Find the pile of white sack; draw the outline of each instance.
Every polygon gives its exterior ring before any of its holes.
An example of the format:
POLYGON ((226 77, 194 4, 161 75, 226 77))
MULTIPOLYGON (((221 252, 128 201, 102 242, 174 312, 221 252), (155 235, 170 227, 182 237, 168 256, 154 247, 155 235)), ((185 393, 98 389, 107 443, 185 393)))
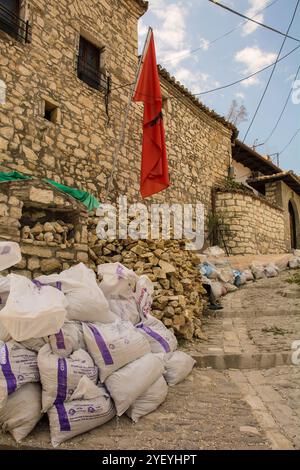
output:
POLYGON ((204 284, 209 284, 216 300, 227 294, 235 291, 242 286, 250 282, 265 278, 273 278, 278 276, 280 272, 286 269, 296 269, 300 268, 300 250, 295 250, 289 261, 288 260, 281 262, 281 265, 277 265, 273 263, 269 263, 265 264, 257 262, 253 262, 248 269, 243 271, 235 270, 232 268, 228 260, 218 259, 219 256, 223 256, 226 254, 218 247, 212 247, 203 253, 207 256, 215 256, 214 264, 208 261, 204 261, 199 265, 199 269, 202 275, 202 280, 204 284))
POLYGON ((102 265, 98 267, 102 280, 99 284, 94 272, 82 263, 58 274, 40 277, 32 281, 22 276, 12 274, 0 278, 0 426, 4 432, 10 432, 18 443, 32 431, 45 412, 48 416, 52 446, 56 446, 65 441, 102 425, 117 416, 125 414, 135 422, 161 405, 167 397, 168 388, 184 380, 194 367, 195 362, 190 356, 177 350, 177 341, 172 331, 151 315, 153 285, 145 275, 140 277, 119 263, 102 265))

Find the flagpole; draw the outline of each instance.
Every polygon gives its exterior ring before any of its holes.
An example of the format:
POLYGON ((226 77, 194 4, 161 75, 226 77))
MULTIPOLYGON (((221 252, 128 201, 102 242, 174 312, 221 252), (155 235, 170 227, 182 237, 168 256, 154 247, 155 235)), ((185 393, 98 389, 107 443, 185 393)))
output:
POLYGON ((150 39, 150 36, 153 30, 149 27, 146 39, 144 45, 142 53, 140 57, 136 73, 134 82, 130 90, 129 98, 127 106, 125 112, 124 120, 122 125, 118 142, 113 156, 112 169, 110 177, 108 183, 106 193, 106 198, 109 197, 109 193, 111 192, 112 188, 113 180, 116 168, 117 162, 122 146, 124 143, 126 129, 131 105, 132 101, 140 74, 144 60, 145 52, 150 39))

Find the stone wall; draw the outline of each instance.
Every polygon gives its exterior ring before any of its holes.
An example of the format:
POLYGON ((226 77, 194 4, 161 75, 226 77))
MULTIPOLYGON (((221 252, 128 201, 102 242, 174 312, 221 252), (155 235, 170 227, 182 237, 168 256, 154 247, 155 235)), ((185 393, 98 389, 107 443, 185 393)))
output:
POLYGON ((0 240, 9 240, 18 242, 21 248, 22 256, 21 262, 8 271, 34 278, 41 274, 47 274, 60 271, 80 262, 89 263, 88 248, 88 234, 87 230, 88 216, 83 206, 70 197, 64 195, 46 183, 34 181, 1 183, 0 188, 0 240))
MULTIPOLYGON (((5 81, 7 88, 6 104, 0 105, 0 167, 2 171, 15 170, 42 178, 47 177, 68 185, 89 191, 104 201, 107 197, 105 189, 112 170, 112 161, 130 91, 129 83, 133 81, 137 64, 138 48, 137 23, 144 10, 140 2, 133 0, 103 0, 96 2, 92 0, 59 1, 53 0, 24 0, 26 15, 32 26, 32 44, 21 44, 0 31, 0 79, 5 81), (112 90, 109 100, 109 121, 106 114, 104 94, 92 88, 77 78, 76 64, 80 34, 97 45, 106 47, 101 60, 101 67, 112 77, 112 90), (43 116, 45 98, 58 106, 57 123, 48 122, 43 116)), ((170 165, 171 188, 156 197, 156 201, 192 202, 201 201, 210 210, 210 190, 217 178, 226 176, 231 150, 232 129, 209 113, 165 75, 161 73, 163 94, 171 99, 166 100, 165 110, 167 142, 170 165)), ((139 186, 142 128, 142 104, 132 104, 129 116, 124 145, 121 150, 114 180, 114 192, 128 195, 129 200, 140 201, 139 186)))
POLYGON ((285 237, 285 222, 283 210, 260 197, 246 193, 241 192, 227 191, 226 192, 218 191, 216 194, 216 213, 222 215, 229 232, 226 236, 226 244, 231 254, 235 255, 266 254, 274 254, 286 252, 285 237))
POLYGON ((296 226, 297 248, 300 249, 300 196, 295 193, 289 186, 282 181, 275 182, 266 184, 266 196, 269 201, 274 202, 279 205, 283 209, 284 213, 285 233, 285 242, 286 248, 289 252, 291 249, 291 239, 290 226, 289 203, 291 202, 294 211, 295 217, 296 226))

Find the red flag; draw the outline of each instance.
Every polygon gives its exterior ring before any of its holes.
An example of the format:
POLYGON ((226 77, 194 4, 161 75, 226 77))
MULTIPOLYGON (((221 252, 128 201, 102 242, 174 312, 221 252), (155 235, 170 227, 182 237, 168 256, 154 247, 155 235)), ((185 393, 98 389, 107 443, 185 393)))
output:
POLYGON ((140 191, 143 198, 149 197, 169 187, 168 163, 167 158, 165 136, 162 109, 162 97, 156 59, 155 45, 153 32, 151 31, 147 47, 145 51, 143 64, 139 76, 137 85, 133 99, 135 102, 144 102, 143 141, 141 179, 140 191))

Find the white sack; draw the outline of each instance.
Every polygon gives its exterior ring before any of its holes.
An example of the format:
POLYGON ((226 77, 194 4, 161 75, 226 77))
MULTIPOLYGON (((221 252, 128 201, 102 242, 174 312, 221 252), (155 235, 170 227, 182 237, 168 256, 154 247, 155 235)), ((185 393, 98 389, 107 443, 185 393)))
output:
POLYGON ((253 281, 254 281, 254 276, 251 270, 246 270, 241 273, 245 276, 246 279, 246 282, 253 281))
POLYGON ((98 275, 102 277, 102 282, 101 280, 100 286, 106 298, 121 296, 121 297, 126 298, 131 297, 135 289, 136 284, 138 277, 135 273, 119 263, 106 263, 98 266, 98 275))
POLYGON ((106 386, 116 406, 118 416, 123 415, 134 402, 143 394, 148 390, 150 386, 160 378, 164 371, 163 361, 158 357, 153 354, 149 353, 115 372, 109 376, 105 383, 106 386))
POLYGON ((211 287, 212 293, 215 299, 217 300, 221 297, 227 294, 227 291, 224 285, 220 282, 213 282, 215 281, 211 282, 211 287))
POLYGON ((4 404, 8 396, 10 395, 26 383, 35 382, 39 382, 39 373, 37 363, 37 354, 24 348, 23 346, 12 340, 6 343, 0 342, 0 407, 4 404))
POLYGON ((5 405, 2 409, 0 407, 0 422, 3 432, 10 432, 14 439, 19 442, 29 435, 41 418, 42 417, 41 408, 41 388, 39 384, 33 383, 27 383, 10 395, 5 405))
POLYGON ((58 333, 54 335, 49 336, 49 342, 53 353, 61 357, 67 357, 71 355, 74 351, 81 349, 86 349, 83 333, 83 328, 81 322, 66 322, 58 333))
POLYGON ((43 337, 45 338, 28 339, 30 340, 23 341, 19 343, 25 348, 35 352, 38 353, 41 348, 47 343, 49 342, 48 337, 43 337))
POLYGON ((296 257, 294 258, 292 258, 289 262, 289 268, 292 269, 296 269, 300 267, 300 258, 296 257))
POLYGON ((145 337, 150 344, 152 354, 153 353, 161 353, 159 352, 167 353, 175 351, 178 345, 177 340, 173 332, 169 329, 159 320, 152 316, 149 316, 148 319, 135 326, 145 337))
POLYGON ((86 351, 82 350, 75 351, 69 358, 60 357, 52 352, 50 345, 46 344, 38 353, 38 364, 43 391, 42 396, 42 408, 45 413, 55 402, 68 401, 74 392, 83 376, 86 376, 95 383, 97 383, 98 371, 92 359, 86 351))
POLYGON ((13 339, 17 341, 24 341, 28 339, 37 338, 57 333, 63 325, 66 315, 66 301, 63 294, 58 290, 51 287, 38 287, 30 280, 22 276, 11 274, 8 276, 10 283, 10 292, 5 306, 0 312, 0 321, 7 330, 13 339))
POLYGON ((139 277, 136 285, 135 298, 137 307, 140 315, 140 319, 143 320, 147 318, 151 313, 151 309, 153 301, 154 289, 153 283, 151 281, 147 276, 144 275, 139 277))
POLYGON ((227 293, 231 293, 237 291, 238 289, 238 287, 234 285, 229 283, 225 283, 224 285, 224 289, 225 288, 227 293))
MULTIPOLYGON (((95 273, 90 269, 86 267, 83 262, 66 270, 61 272, 59 275, 55 274, 48 276, 40 276, 34 281, 39 282, 44 285, 51 285, 60 289, 65 295, 68 302, 67 309, 67 316, 68 320, 87 321, 96 322, 109 323, 115 320, 115 316, 109 310, 108 303, 102 291, 97 284, 95 273)), ((57 333, 59 329, 52 333, 57 333)))
POLYGON ((212 246, 214 247, 210 247, 203 252, 204 255, 209 256, 214 256, 218 257, 219 256, 225 256, 225 252, 224 250, 217 246, 212 246))
POLYGON ((7 269, 17 264, 21 261, 22 257, 20 247, 18 243, 6 241, 0 241, 0 271, 6 270, 7 269))
POLYGON ((126 412, 127 416, 133 420, 131 421, 137 422, 142 417, 156 410, 166 399, 168 392, 168 386, 164 378, 160 377, 151 387, 134 402, 126 412))
POLYGON ((111 298, 109 300, 109 306, 111 311, 118 316, 121 320, 125 321, 129 321, 133 324, 137 324, 140 320, 139 311, 138 311, 136 302, 134 297, 128 299, 116 298, 117 299, 111 298))
POLYGON ((234 284, 235 279, 234 270, 229 267, 225 268, 219 269, 219 273, 218 278, 221 282, 226 283, 234 284))
POLYGON ((10 281, 8 276, 2 277, 4 276, 0 276, 0 310, 2 310, 6 304, 8 296, 9 296, 10 288, 10 281))
POLYGON ((87 349, 93 358, 99 369, 99 378, 102 383, 115 371, 135 360, 150 352, 150 347, 148 342, 138 330, 129 322, 118 320, 115 322, 107 325, 95 324, 83 324, 84 337, 87 349))
POLYGON ((250 267, 255 279, 257 279, 256 280, 265 278, 264 265, 255 263, 252 263, 250 267))
POLYGON ((279 270, 275 264, 274 263, 270 263, 265 267, 264 271, 267 278, 273 278, 278 276, 279 274, 279 270))
POLYGON ((175 351, 171 357, 166 357, 164 361, 166 372, 164 373, 164 377, 167 382, 169 386, 174 386, 182 381, 191 373, 194 366, 195 366, 196 362, 192 357, 185 353, 181 351, 175 351))
POLYGON ((82 377, 70 401, 63 403, 56 403, 48 412, 52 445, 56 447, 63 442, 83 433, 87 432, 104 424, 116 416, 116 411, 113 403, 107 392, 103 386, 97 386, 90 380, 86 377, 82 377))

